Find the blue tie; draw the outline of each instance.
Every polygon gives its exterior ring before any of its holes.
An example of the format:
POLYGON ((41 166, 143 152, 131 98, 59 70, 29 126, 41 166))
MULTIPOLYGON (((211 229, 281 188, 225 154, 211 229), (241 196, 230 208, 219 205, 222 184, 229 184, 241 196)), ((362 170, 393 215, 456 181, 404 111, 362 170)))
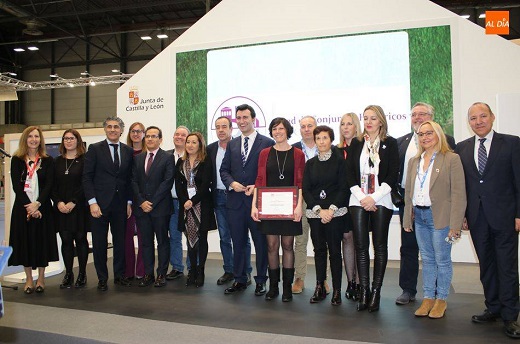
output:
POLYGON ((485 146, 484 145, 485 140, 486 142, 486 138, 481 138, 483 139, 479 139, 480 143, 478 150, 478 170, 481 175, 483 174, 487 161, 487 151, 485 146))
POLYGON ((244 151, 242 155, 242 162, 243 166, 245 166, 248 152, 248 143, 249 137, 245 137, 244 140, 244 151))

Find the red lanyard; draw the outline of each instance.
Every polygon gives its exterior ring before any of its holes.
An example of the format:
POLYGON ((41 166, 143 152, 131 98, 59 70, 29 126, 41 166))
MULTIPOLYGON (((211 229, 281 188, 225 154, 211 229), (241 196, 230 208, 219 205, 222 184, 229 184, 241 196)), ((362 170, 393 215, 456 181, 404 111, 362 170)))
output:
POLYGON ((33 176, 35 171, 37 170, 38 166, 39 159, 39 155, 36 155, 36 158, 32 166, 28 163, 30 162, 26 162, 27 173, 28 179, 32 179, 33 176))

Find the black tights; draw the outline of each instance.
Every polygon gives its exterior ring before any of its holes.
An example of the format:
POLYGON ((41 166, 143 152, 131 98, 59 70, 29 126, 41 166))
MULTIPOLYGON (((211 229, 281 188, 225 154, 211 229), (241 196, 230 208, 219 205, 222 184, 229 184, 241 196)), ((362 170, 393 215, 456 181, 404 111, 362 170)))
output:
POLYGON ((190 260, 191 268, 195 270, 197 266, 204 266, 207 259, 208 251, 208 242, 207 238, 209 233, 203 231, 199 231, 199 240, 193 248, 189 246, 189 240, 188 243, 188 257, 190 260))
POLYGON ((66 270, 67 273, 72 273, 74 254, 74 243, 75 241, 77 256, 78 256, 79 270, 80 273, 86 273, 86 268, 88 256, 88 243, 86 233, 80 232, 59 231, 62 242, 61 249, 66 270))
POLYGON ((370 287, 369 266, 370 268, 369 241, 369 229, 372 229, 372 240, 374 248, 374 270, 372 288, 378 288, 382 286, 388 258, 388 239, 389 225, 393 211, 382 206, 377 206, 377 211, 366 211, 361 207, 352 205, 349 209, 353 223, 353 230, 360 284, 364 288, 370 287))
MULTIPOLYGON (((268 264, 270 269, 279 269, 279 259, 280 237, 279 235, 266 235, 267 240, 268 254, 268 264)), ((282 254, 282 264, 283 268, 288 268, 290 269, 294 268, 294 236, 281 236, 282 254)))

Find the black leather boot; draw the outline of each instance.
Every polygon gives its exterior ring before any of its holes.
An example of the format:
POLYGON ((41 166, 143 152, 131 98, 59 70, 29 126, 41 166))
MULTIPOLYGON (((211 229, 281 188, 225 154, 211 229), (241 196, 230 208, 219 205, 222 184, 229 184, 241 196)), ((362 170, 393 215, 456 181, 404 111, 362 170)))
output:
POLYGON ((87 282, 87 277, 85 272, 80 272, 78 275, 77 279, 74 286, 76 287, 74 288, 82 288, 86 286, 87 282))
POLYGON ((357 285, 355 280, 353 280, 348 282, 347 288, 345 292, 345 298, 348 299, 356 300, 357 285))
POLYGON ((334 289, 333 294, 331 301, 331 304, 335 306, 341 305, 342 302, 341 297, 341 289, 334 289))
POLYGON ((354 301, 358 301, 360 297, 361 293, 361 286, 360 284, 356 284, 356 287, 353 298, 352 300, 354 301))
POLYGON ((280 278, 280 268, 276 268, 278 269, 268 269, 269 281, 269 290, 265 295, 265 299, 269 301, 274 299, 274 298, 278 297, 279 293, 279 286, 278 286, 280 278))
POLYGON ((324 285, 324 281, 317 281, 317 282, 314 294, 313 295, 310 300, 310 303, 316 303, 320 302, 326 298, 326 291, 324 285))
POLYGON ((292 284, 294 279, 294 275, 295 269, 293 268, 283 268, 283 288, 282 301, 284 302, 288 302, 292 301, 293 298, 292 293, 292 284))
POLYGON ((368 305, 370 297, 370 288, 368 287, 361 287, 361 291, 359 299, 357 305, 357 309, 358 311, 362 311, 368 308, 368 305))
POLYGON ((205 269, 204 265, 201 265, 197 266, 197 275, 195 281, 195 286, 198 287, 202 287, 204 284, 205 276, 204 269, 205 269))
POLYGON ((72 287, 74 278, 74 275, 71 271, 70 273, 66 273, 59 287, 61 288, 59 289, 67 289, 72 287))
POLYGON ((188 270, 188 274, 186 283, 186 287, 193 285, 195 285, 197 277, 197 269, 192 266, 192 269, 188 270))
POLYGON ((373 288, 368 306, 368 311, 371 312, 378 311, 379 309, 380 301, 381 287, 375 287, 377 288, 373 288))

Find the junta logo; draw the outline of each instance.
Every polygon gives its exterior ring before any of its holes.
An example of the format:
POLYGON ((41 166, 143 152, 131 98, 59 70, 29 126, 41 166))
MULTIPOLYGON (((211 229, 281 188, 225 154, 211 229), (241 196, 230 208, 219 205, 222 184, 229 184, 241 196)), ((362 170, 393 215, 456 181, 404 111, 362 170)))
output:
POLYGON ((132 105, 137 105, 139 102, 139 93, 138 88, 134 86, 130 88, 128 98, 129 96, 129 104, 132 105))
POLYGON ((509 35, 509 11, 486 11, 486 16, 485 20, 486 24, 485 26, 486 34, 509 35))

